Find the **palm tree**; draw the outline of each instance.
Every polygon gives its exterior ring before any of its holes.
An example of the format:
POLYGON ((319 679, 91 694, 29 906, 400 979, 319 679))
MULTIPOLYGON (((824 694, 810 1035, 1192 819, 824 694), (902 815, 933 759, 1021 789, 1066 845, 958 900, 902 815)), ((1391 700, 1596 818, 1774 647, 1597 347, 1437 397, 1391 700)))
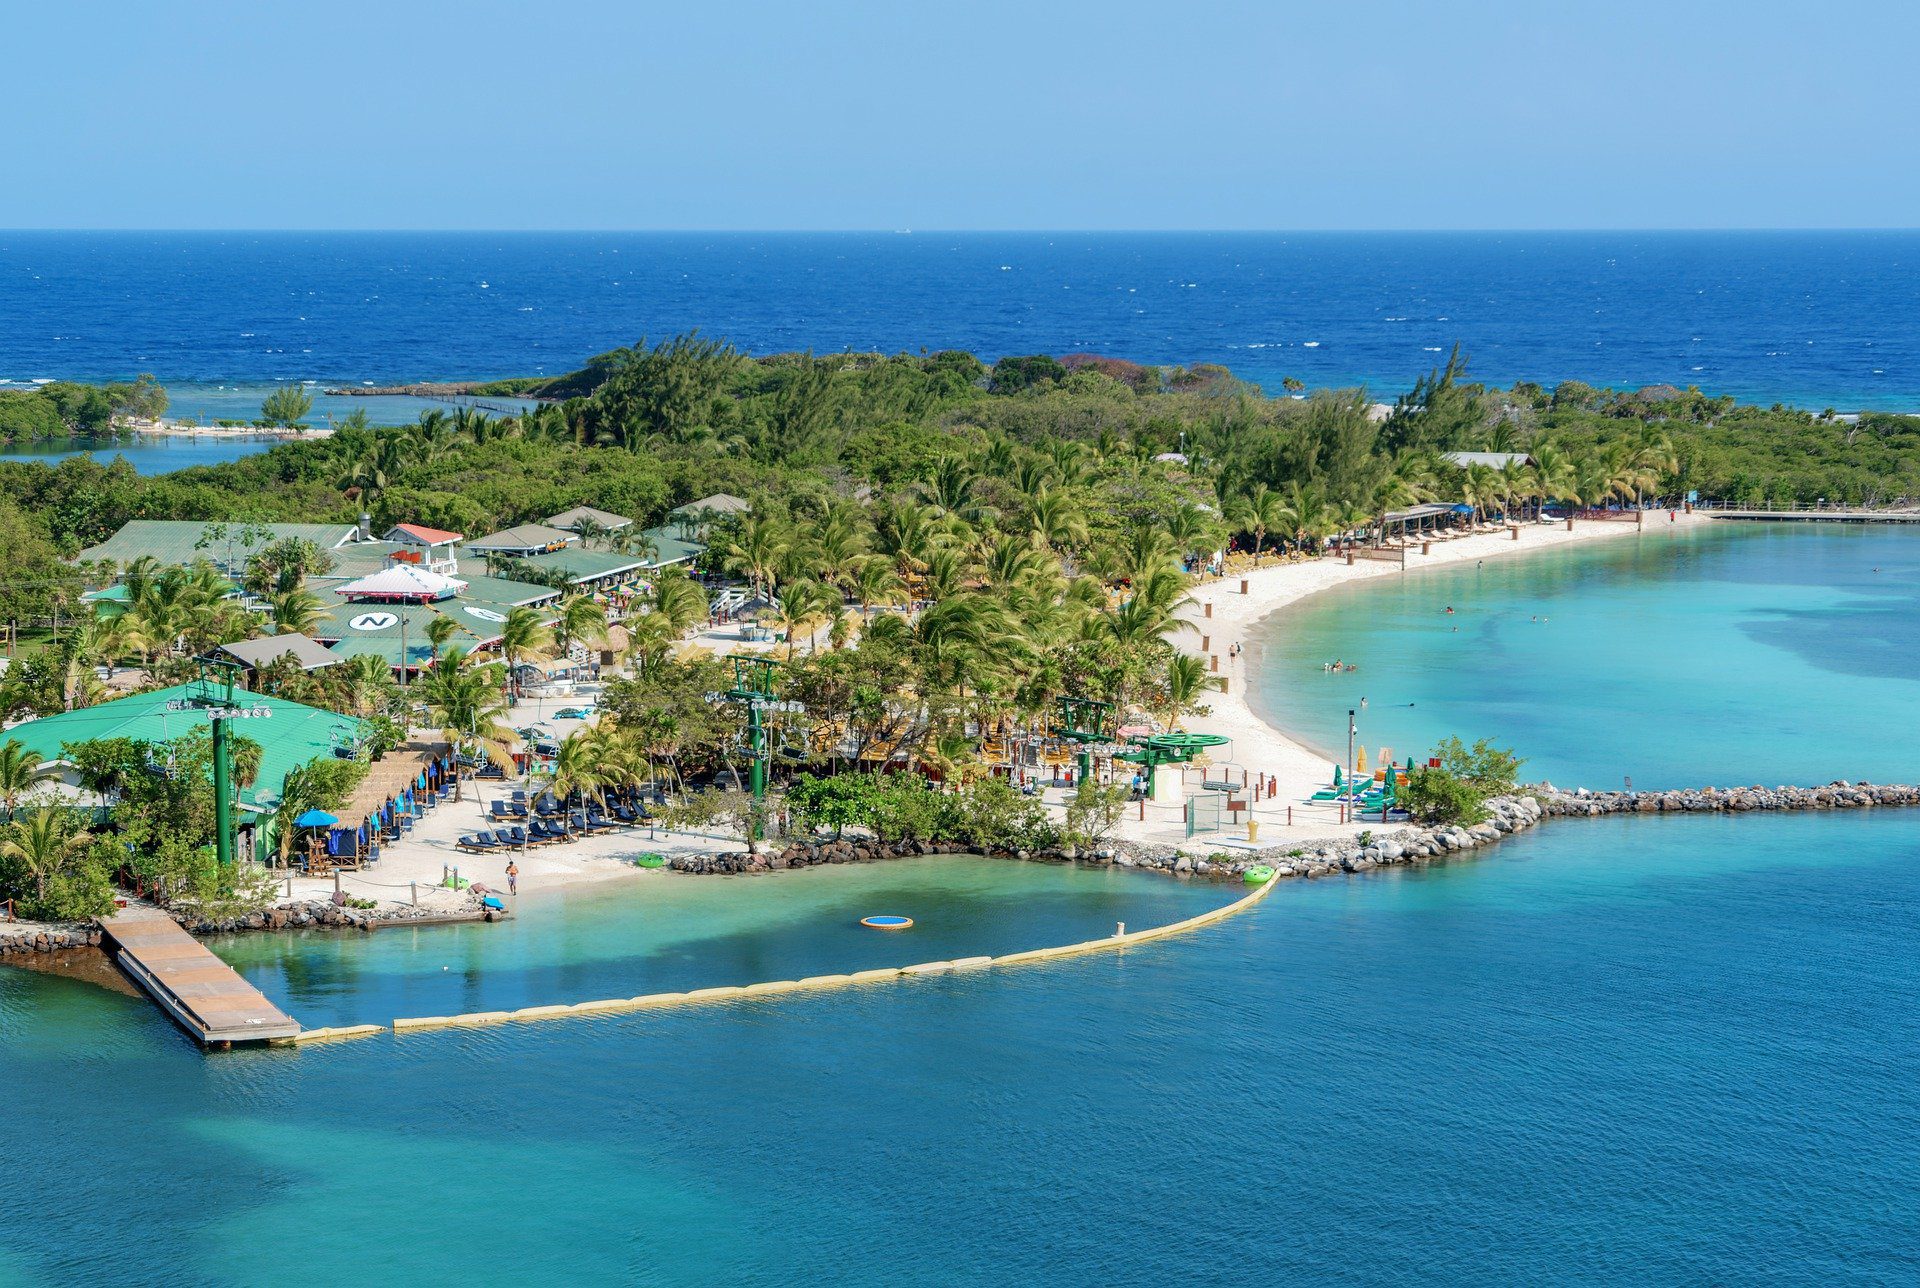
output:
POLYGON ((563 599, 559 607, 559 614, 552 631, 556 647, 564 653, 575 642, 590 645, 603 641, 607 632, 607 619, 605 609, 590 595, 580 594, 563 599))
POLYGON ((277 634, 293 633, 309 634, 329 617, 328 605, 312 592, 303 588, 296 588, 273 597, 271 601, 273 619, 277 634))
POLYGON ((0 808, 10 818, 22 798, 35 787, 51 778, 54 772, 39 754, 29 749, 17 739, 9 739, 4 745, 0 745, 0 808))
POLYGON ((740 527, 734 539, 722 553, 727 568, 748 577, 755 597, 771 598, 775 573, 790 544, 789 538, 776 521, 758 514, 750 514, 740 527))
POLYGON ((1255 567, 1259 566, 1264 538, 1268 531, 1288 527, 1295 521, 1283 498, 1262 483, 1255 483, 1253 487, 1239 497, 1228 512, 1229 521, 1255 534, 1255 567))
POLYGON ((683 573, 667 571, 656 578, 650 597, 651 615, 662 616, 676 634, 705 622, 711 614, 711 605, 704 588, 683 573))
POLYGON ((523 660, 543 660, 550 656, 554 637, 541 612, 527 605, 512 607, 501 624, 498 648, 508 667, 510 683, 516 698, 520 693, 517 669, 523 660))
POLYGON ((1169 658, 1166 671, 1156 698, 1156 712, 1168 733, 1174 732, 1184 716, 1198 712, 1203 694, 1224 688, 1221 677, 1208 673, 1205 662, 1198 656, 1182 653, 1176 653, 1169 658))
POLYGON ((507 721, 500 662, 477 662, 474 656, 456 648, 446 653, 435 668, 428 673, 418 690, 426 702, 431 719, 440 727, 442 738, 456 749, 469 747, 510 774, 514 770, 511 748, 517 736, 507 721))
POLYGON ((436 614, 426 625, 425 632, 434 657, 438 659, 446 649, 449 643, 460 630, 459 624, 450 617, 436 614))
POLYGON ((276 849, 280 868, 287 868, 299 831, 297 819, 310 809, 323 808, 329 803, 322 799, 311 767, 302 765, 289 772, 284 781, 279 801, 263 829, 267 843, 276 849))
MULTIPOLYGON (((560 743, 548 781, 548 787, 557 801, 564 805, 575 792, 580 793, 583 801, 601 789, 605 781, 603 774, 606 747, 604 738, 592 727, 575 730, 560 743)), ((572 812, 563 810, 564 825, 570 827, 572 812)))
POLYGON ((864 558, 857 567, 853 580, 852 590, 864 614, 869 614, 874 604, 886 605, 897 603, 903 590, 901 579, 888 559, 879 555, 872 555, 864 558))
POLYGON ((88 833, 73 829, 66 811, 52 808, 43 808, 10 823, 0 834, 0 857, 15 863, 33 878, 37 901, 45 901, 47 880, 62 874, 83 845, 91 839, 88 833))

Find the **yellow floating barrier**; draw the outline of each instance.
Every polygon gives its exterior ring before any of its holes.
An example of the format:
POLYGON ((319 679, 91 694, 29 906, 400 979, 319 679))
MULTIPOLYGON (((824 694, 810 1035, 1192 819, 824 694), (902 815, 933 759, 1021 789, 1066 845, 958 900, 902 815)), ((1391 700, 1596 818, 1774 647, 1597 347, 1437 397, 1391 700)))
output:
POLYGON ((955 965, 951 962, 933 962, 916 964, 899 968, 899 974, 930 974, 951 972, 955 965))
POLYGON ((293 1039, 296 1044, 353 1039, 370 1036, 388 1031, 385 1026, 372 1024, 350 1026, 328 1027, 304 1030, 293 1039))
POLYGON ((895 979, 900 975, 901 971, 898 967, 874 969, 856 972, 848 977, 851 983, 861 983, 895 979))
POLYGON ((539 1005, 517 1009, 509 1014, 509 1018, 514 1021, 536 1020, 571 1014, 574 1010, 573 1006, 561 1004, 539 1005))
POLYGON ((800 981, 776 981, 751 984, 743 988, 743 994, 751 996, 760 996, 797 991, 804 987, 800 981))
POLYGON ((575 1003, 568 1009, 577 1014, 608 1013, 625 1011, 634 1009, 633 999, 622 998, 575 1003))

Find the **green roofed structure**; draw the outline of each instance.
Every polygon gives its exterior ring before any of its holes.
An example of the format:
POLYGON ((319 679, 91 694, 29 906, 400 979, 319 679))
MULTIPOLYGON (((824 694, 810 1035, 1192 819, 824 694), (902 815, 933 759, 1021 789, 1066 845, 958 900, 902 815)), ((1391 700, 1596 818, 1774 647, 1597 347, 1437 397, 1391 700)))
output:
POLYGON ((587 587, 615 585, 631 580, 651 565, 641 556, 575 547, 570 547, 546 553, 529 555, 519 561, 529 566, 564 575, 569 585, 587 587))
MULTIPOLYGON (((3 738, 16 740, 54 765, 69 787, 79 783, 62 749, 69 745, 121 738, 152 744, 174 741, 211 724, 205 705, 224 700, 225 685, 197 680, 27 722, 6 731, 3 738)), ((241 807, 259 812, 269 809, 289 772, 316 759, 355 755, 367 736, 361 720, 270 695, 238 691, 234 698, 246 706, 266 708, 270 715, 245 720, 236 731, 262 747, 261 765, 255 784, 239 793, 241 807)))
POLYGON ((427 627, 438 617, 451 620, 456 628, 447 646, 469 653, 497 643, 502 625, 513 608, 525 606, 539 610, 546 624, 558 619, 554 607, 561 593, 550 587, 489 576, 467 576, 453 580, 445 593, 433 598, 340 595, 353 582, 337 578, 314 582, 315 592, 328 602, 325 617, 306 632, 344 658, 371 654, 383 658, 391 669, 417 673, 432 666, 434 658, 427 627))
POLYGON ((351 523, 307 524, 222 524, 193 521, 130 520, 105 541, 81 552, 79 559, 88 562, 108 561, 121 566, 149 556, 164 566, 187 566, 202 558, 231 573, 243 567, 255 553, 276 542, 291 538, 310 540, 323 551, 331 551, 359 540, 362 531, 351 523))

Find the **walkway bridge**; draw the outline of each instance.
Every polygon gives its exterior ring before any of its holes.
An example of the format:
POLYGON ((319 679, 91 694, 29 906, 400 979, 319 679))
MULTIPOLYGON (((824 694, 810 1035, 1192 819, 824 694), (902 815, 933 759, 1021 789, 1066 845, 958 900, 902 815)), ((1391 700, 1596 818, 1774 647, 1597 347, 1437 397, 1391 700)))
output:
POLYGON ((1769 506, 1741 506, 1730 503, 1696 503, 1693 510, 1718 518, 1752 520, 1777 520, 1846 523, 1920 523, 1920 505, 1906 504, 1878 507, 1824 504, 1769 506))
POLYGON ((102 921, 103 941, 121 967, 170 1017, 205 1047, 225 1048, 236 1042, 269 1042, 293 1040, 302 1027, 157 907, 142 904, 128 906, 102 921))

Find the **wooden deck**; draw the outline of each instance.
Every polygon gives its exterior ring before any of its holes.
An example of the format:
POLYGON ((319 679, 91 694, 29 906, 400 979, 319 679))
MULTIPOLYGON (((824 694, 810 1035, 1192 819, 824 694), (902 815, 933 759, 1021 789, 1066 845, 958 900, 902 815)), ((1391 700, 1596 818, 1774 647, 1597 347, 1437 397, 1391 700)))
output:
POLYGON ((1905 509, 1795 508, 1711 508, 1701 507, 1698 512, 1724 519, 1842 523, 1920 523, 1920 510, 1905 509))
POLYGON ((103 938, 122 968, 186 1031, 204 1046, 226 1046, 232 1043, 289 1040, 299 1034, 301 1026, 158 908, 133 904, 102 922, 103 938))

